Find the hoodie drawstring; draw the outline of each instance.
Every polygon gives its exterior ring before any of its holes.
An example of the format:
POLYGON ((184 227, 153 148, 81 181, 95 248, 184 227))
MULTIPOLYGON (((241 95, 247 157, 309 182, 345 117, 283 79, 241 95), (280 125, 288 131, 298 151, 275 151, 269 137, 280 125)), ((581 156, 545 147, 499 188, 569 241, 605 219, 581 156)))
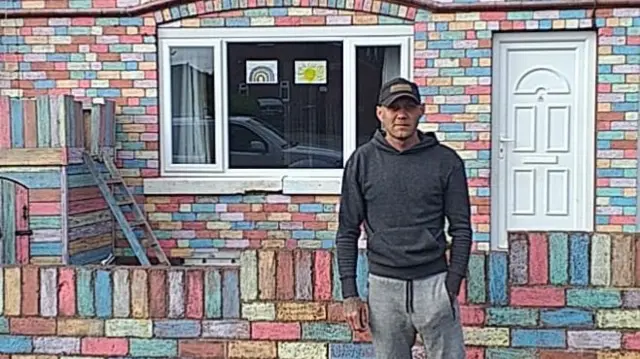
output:
POLYGON ((412 280, 408 280, 406 284, 406 307, 407 313, 412 313, 414 312, 413 301, 413 282, 412 280))

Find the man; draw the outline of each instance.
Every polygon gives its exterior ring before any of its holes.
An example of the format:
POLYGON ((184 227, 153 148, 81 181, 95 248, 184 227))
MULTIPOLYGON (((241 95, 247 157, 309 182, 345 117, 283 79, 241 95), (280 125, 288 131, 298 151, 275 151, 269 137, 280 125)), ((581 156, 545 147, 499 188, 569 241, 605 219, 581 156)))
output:
POLYGON ((459 292, 462 279, 466 274, 471 244, 470 208, 464 163, 455 151, 439 143, 434 133, 423 133, 417 130, 418 121, 424 112, 417 85, 399 77, 382 86, 376 113, 382 127, 369 142, 358 148, 347 162, 343 177, 337 238, 338 263, 344 301, 343 308, 349 325, 356 331, 363 331, 370 327, 376 359, 410 359, 416 332, 423 338, 427 359, 461 359, 465 357, 462 328, 456 298, 459 292), (369 266, 369 289, 368 306, 360 300, 356 286, 357 243, 362 222, 366 231, 369 266), (445 216, 449 222, 449 231, 452 241, 449 263, 445 254, 446 242, 444 231, 445 216))

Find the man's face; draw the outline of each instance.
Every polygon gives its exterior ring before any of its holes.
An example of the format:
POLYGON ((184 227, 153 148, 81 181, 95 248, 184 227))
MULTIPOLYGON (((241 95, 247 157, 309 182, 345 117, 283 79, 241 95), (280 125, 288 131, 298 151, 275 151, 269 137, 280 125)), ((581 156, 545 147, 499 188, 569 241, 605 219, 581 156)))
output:
POLYGON ((381 122, 386 133, 397 140, 403 141, 413 136, 416 132, 419 119, 424 114, 424 106, 407 97, 403 97, 395 101, 388 106, 377 106, 377 114, 378 118, 381 122))

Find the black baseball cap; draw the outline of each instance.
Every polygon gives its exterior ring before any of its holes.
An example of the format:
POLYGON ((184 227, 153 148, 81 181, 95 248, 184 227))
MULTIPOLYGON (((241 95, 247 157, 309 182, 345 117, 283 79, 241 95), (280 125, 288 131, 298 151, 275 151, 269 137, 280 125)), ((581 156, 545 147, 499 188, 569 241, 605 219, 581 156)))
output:
POLYGON ((382 85, 379 95, 378 104, 384 106, 388 106, 397 100, 404 97, 409 98, 420 104, 421 102, 418 87, 415 83, 403 78, 395 78, 382 85))

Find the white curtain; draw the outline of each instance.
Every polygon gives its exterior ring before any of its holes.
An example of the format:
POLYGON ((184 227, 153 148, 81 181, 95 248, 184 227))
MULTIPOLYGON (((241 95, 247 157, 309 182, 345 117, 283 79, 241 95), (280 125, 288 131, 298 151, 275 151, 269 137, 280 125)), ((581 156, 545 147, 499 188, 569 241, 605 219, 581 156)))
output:
POLYGON ((400 48, 396 46, 391 47, 384 47, 384 55, 382 74, 382 83, 385 83, 393 78, 400 77, 401 66, 400 65, 400 48))
POLYGON ((204 48, 182 48, 173 52, 171 60, 172 82, 172 116, 173 163, 204 164, 211 164, 215 162, 214 143, 214 119, 210 114, 214 113, 213 108, 209 108, 213 101, 212 89, 208 85, 211 81, 211 77, 213 73, 213 66, 212 49, 204 48))

